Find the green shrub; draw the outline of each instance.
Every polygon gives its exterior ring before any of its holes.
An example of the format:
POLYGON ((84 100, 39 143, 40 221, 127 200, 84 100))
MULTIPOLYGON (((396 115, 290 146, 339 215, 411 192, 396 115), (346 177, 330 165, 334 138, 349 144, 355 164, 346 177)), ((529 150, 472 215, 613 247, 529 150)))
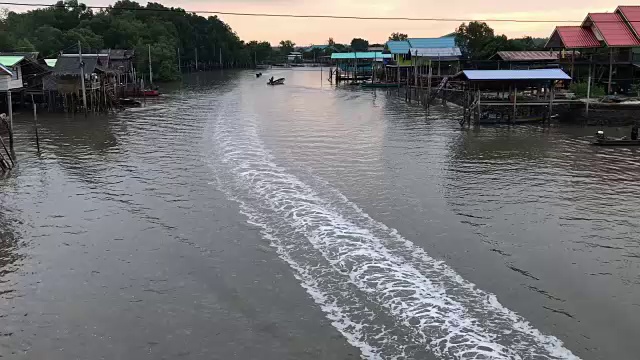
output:
MULTIPOLYGON (((587 82, 575 82, 570 85, 570 91, 574 93, 576 97, 583 98, 587 96, 587 92, 588 86, 587 82)), ((590 97, 595 98, 604 96, 606 93, 604 87, 593 84, 592 83, 590 97)))

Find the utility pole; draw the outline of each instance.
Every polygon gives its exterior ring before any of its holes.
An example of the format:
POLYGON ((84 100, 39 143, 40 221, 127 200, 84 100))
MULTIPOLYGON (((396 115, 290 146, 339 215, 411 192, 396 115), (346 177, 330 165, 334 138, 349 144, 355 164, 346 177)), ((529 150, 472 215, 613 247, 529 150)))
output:
POLYGON ((151 58, 151 50, 150 45, 149 43, 148 48, 149 64, 149 68, 150 81, 149 83, 151 87, 153 83, 152 65, 151 58))
POLYGON ((79 40, 78 42, 78 47, 80 66, 81 78, 81 82, 83 97, 83 103, 85 118, 87 115, 87 105, 86 94, 85 77, 84 64, 82 56, 81 42, 79 40))
POLYGON ((195 51, 195 68, 197 72, 198 70, 198 49, 196 46, 195 51))

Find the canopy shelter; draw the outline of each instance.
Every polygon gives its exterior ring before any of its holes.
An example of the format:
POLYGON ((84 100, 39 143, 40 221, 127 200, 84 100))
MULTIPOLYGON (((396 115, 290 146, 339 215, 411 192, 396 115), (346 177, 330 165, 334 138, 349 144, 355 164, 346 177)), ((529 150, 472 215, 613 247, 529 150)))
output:
POLYGON ((464 70, 455 75, 453 79, 460 83, 463 90, 463 104, 464 114, 462 123, 473 119, 477 123, 514 123, 549 120, 553 113, 555 81, 571 80, 570 76, 560 69, 534 69, 532 70, 464 70))

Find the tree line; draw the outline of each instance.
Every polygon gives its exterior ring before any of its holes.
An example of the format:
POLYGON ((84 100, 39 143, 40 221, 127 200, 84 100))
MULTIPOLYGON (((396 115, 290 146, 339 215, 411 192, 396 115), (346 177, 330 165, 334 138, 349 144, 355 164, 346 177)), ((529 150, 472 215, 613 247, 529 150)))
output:
MULTIPOLYGON (((0 11, 0 51, 40 52, 42 57, 56 57, 59 52, 76 52, 79 41, 84 53, 96 52, 101 49, 136 49, 136 67, 139 73, 148 73, 148 63, 147 52, 150 45, 153 70, 157 80, 172 80, 179 76, 178 61, 184 67, 194 67, 196 60, 201 64, 222 65, 229 67, 246 67, 257 63, 286 61, 286 55, 293 51, 296 44, 289 40, 280 41, 278 49, 274 49, 268 41, 242 41, 230 26, 215 16, 203 17, 180 8, 167 7, 158 3, 150 2, 143 6, 134 1, 121 0, 107 8, 96 11, 75 0, 63 0, 52 6, 40 8, 21 13, 0 11)), ((509 40, 505 35, 496 35, 493 29, 483 22, 462 23, 452 34, 465 57, 474 60, 487 59, 497 51, 506 50, 540 50, 546 40, 527 37, 509 40)), ((325 48, 312 48, 305 54, 307 58, 317 59, 321 56, 327 56, 334 52, 357 51, 366 51, 370 45, 366 39, 354 38, 350 44, 338 44, 330 37, 325 48)), ((390 35, 389 40, 406 40, 409 35, 397 32, 390 35)), ((384 46, 379 43, 372 46, 384 46)))

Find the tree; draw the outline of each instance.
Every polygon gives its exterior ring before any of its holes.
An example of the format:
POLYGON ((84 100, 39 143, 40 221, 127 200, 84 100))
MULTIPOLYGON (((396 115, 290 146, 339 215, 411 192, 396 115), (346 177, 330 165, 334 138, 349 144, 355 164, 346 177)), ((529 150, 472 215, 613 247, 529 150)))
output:
POLYGON ((481 59, 484 55, 483 50, 486 44, 494 38, 494 30, 484 22, 473 21, 468 24, 463 23, 456 29, 455 41, 458 47, 460 48, 463 55, 471 59, 481 59))
POLYGON ((369 45, 368 41, 361 38, 353 38, 351 42, 351 47, 353 51, 358 51, 360 52, 367 51, 369 45))
POLYGON ((292 52, 293 52, 295 45, 291 40, 283 40, 279 42, 280 47, 280 51, 282 55, 287 55, 292 52))
POLYGON ((333 38, 331 37, 329 37, 328 41, 328 45, 331 46, 335 46, 335 42, 333 38))
POLYGON ((389 36, 389 40, 396 41, 404 41, 408 39, 408 35, 403 33, 395 32, 389 36))
POLYGON ((257 63, 262 63, 268 60, 272 57, 272 52, 271 43, 264 41, 260 42, 256 41, 251 41, 245 45, 247 50, 248 50, 250 58, 250 64, 257 63))

